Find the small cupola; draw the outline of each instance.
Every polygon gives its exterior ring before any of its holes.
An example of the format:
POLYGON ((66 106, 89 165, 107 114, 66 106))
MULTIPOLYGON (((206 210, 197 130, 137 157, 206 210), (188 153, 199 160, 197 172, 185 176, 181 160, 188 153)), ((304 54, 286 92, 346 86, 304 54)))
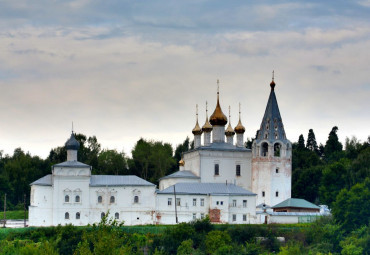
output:
POLYGON ((79 142, 76 139, 72 131, 70 138, 69 138, 65 144, 65 147, 67 151, 67 161, 77 161, 77 152, 80 146, 79 142))

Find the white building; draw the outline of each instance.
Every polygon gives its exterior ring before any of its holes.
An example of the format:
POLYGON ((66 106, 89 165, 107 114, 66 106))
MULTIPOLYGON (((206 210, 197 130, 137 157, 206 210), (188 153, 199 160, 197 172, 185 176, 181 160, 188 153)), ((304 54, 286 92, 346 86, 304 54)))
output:
POLYGON ((109 211, 111 215, 127 225, 150 224, 171 224, 190 221, 208 216, 212 222, 240 224, 260 222, 256 216, 256 206, 263 204, 274 205, 291 197, 291 143, 286 138, 274 90, 276 84, 272 80, 269 99, 260 129, 254 142, 252 150, 245 148, 243 136, 246 128, 241 123, 240 110, 238 124, 234 129, 222 111, 218 91, 216 108, 209 119, 207 111, 205 124, 200 129, 197 112, 196 125, 192 131, 194 135, 194 149, 183 154, 179 171, 160 179, 159 190, 155 190, 155 185, 135 176, 91 176, 91 167, 77 161, 78 143, 72 134, 66 144, 67 154, 67 161, 53 166, 52 173, 36 181, 31 184, 31 204, 29 210, 29 226, 46 226, 62 224, 86 225, 99 222, 102 216, 109 211), (233 141, 236 133, 236 142, 233 141))

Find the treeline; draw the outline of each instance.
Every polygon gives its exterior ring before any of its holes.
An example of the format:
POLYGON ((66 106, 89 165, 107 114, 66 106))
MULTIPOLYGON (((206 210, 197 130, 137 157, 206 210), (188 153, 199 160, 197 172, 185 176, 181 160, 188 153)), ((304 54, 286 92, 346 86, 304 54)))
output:
MULTIPOLYGON (((187 137, 183 143, 178 145, 174 151, 170 144, 156 141, 142 139, 138 140, 132 151, 132 158, 128 157, 124 152, 110 149, 102 149, 100 144, 95 136, 88 137, 82 133, 74 135, 81 145, 78 151, 78 160, 92 166, 92 174, 107 175, 136 175, 149 181, 157 184, 159 178, 178 170, 178 162, 181 158, 181 154, 191 148, 192 144, 187 137)), ((26 194, 26 204, 29 205, 30 183, 50 173, 52 165, 66 161, 67 157, 67 153, 63 144, 61 146, 51 149, 49 155, 45 160, 25 152, 20 148, 15 149, 12 156, 4 155, 0 150, 0 209, 3 210, 4 198, 4 194, 7 193, 7 210, 23 210, 24 194, 26 194)))
POLYGON ((350 139, 346 138, 344 147, 339 141, 337 134, 338 128, 333 126, 325 145, 318 145, 316 141, 314 132, 311 128, 308 133, 306 143, 302 134, 299 137, 298 142, 293 143, 292 174, 292 197, 305 199, 316 204, 324 204, 332 206, 342 189, 350 190, 355 185, 359 183, 363 183, 367 177, 370 178, 370 136, 366 142, 360 142, 354 136, 350 139))
POLYGON ((238 255, 257 255, 261 254, 298 255, 305 254, 318 255, 341 254, 345 255, 354 254, 369 254, 370 248, 370 226, 364 226, 353 231, 345 232, 331 217, 325 217, 311 224, 301 225, 215 225, 211 224, 208 218, 188 223, 181 223, 174 226, 160 227, 156 226, 124 227, 116 222, 105 218, 97 225, 82 227, 75 227, 71 225, 45 228, 32 228, 11 232, 6 235, 0 235, 0 254, 41 254, 54 255, 61 254, 90 255, 94 254, 99 255, 131 254, 168 255, 172 254, 185 255, 195 254, 238 255))

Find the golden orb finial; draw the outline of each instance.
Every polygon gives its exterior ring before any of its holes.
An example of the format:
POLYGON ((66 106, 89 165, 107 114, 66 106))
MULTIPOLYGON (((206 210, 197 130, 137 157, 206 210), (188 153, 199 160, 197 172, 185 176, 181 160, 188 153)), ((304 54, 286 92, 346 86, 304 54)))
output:
POLYGON ((274 90, 275 86, 274 77, 274 71, 273 69, 272 76, 272 80, 270 84, 271 89, 274 90))

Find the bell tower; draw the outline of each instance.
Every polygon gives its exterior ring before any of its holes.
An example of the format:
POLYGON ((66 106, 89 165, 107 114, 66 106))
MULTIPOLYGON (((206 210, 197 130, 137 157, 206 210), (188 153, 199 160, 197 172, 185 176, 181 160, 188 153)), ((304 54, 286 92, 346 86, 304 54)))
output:
POLYGON ((274 71, 270 85, 271 89, 264 116, 259 130, 257 131, 256 138, 253 143, 252 148, 252 191, 257 194, 257 198, 256 205, 263 203, 269 206, 273 206, 291 197, 291 185, 292 167, 291 162, 292 156, 291 152, 292 150, 291 143, 286 137, 282 120, 276 98, 275 92, 274 71))

